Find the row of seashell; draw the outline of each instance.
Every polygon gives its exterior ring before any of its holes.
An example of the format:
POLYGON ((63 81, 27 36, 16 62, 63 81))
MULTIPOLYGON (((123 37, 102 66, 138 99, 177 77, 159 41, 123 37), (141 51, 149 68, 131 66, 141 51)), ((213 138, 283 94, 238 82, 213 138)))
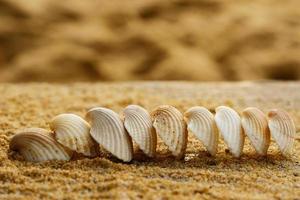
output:
POLYGON ((231 108, 224 106, 217 107, 215 116, 206 108, 197 106, 191 108, 184 113, 184 115, 173 106, 165 105, 159 106, 150 114, 143 107, 136 105, 129 105, 123 111, 121 117, 113 111, 106 108, 98 107, 90 109, 87 114, 87 119, 90 121, 91 125, 80 117, 74 114, 61 114, 53 118, 50 123, 50 131, 38 128, 32 128, 24 130, 14 135, 10 142, 10 150, 17 151, 28 161, 37 162, 49 160, 70 160, 74 152, 82 154, 89 157, 95 157, 99 152, 99 145, 121 160, 128 162, 132 160, 133 156, 133 140, 147 156, 152 157, 156 156, 157 138, 157 133, 171 152, 178 159, 184 158, 188 140, 188 132, 193 133, 203 144, 209 153, 214 156, 218 152, 219 132, 220 132, 231 153, 235 157, 240 157, 243 151, 245 135, 247 135, 256 152, 261 155, 266 155, 270 142, 270 136, 272 135, 278 145, 281 152, 285 155, 291 154, 293 146, 296 130, 293 120, 286 111, 277 109, 269 111, 267 116, 257 108, 251 107, 245 109, 240 116, 236 111, 231 108))

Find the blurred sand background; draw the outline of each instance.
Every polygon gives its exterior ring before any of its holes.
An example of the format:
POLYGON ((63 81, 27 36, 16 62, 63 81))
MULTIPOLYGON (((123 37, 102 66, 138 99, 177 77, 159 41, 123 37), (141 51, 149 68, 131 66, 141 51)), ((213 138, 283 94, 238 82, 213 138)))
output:
POLYGON ((0 0, 0 82, 11 82, 46 81, 52 82, 138 80, 246 80, 269 79, 293 80, 300 79, 300 2, 296 0, 263 0, 242 1, 228 0, 176 0, 170 1, 150 0, 96 1, 68 0, 64 1, 56 0, 0 0))

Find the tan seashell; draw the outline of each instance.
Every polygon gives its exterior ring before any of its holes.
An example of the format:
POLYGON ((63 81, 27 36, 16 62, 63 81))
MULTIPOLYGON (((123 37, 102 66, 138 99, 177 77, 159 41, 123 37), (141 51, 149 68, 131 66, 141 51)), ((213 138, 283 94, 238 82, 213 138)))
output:
POLYGON ((117 113, 107 108, 97 107, 98 108, 93 108, 88 111, 87 116, 91 121, 91 128, 90 133, 93 138, 102 146, 108 151, 110 152, 118 158, 126 162, 131 161, 133 156, 133 148, 132 141, 130 137, 126 131, 122 121, 117 113))
POLYGON ((123 112, 124 120, 124 125, 127 131, 134 141, 138 144, 140 149, 147 155, 150 157, 154 157, 156 152, 157 138, 154 127, 153 127, 150 115, 147 110, 146 110, 140 106, 136 105, 130 105, 125 108, 123 112))
POLYGON ((233 155, 235 157, 240 157, 242 153, 244 144, 244 139, 245 137, 242 129, 240 116, 239 116, 237 112, 230 108, 225 106, 220 106, 216 108, 216 112, 215 119, 217 126, 223 137, 225 142, 227 145, 230 151, 233 155))
POLYGON ((44 129, 38 128, 29 128, 31 129, 26 129, 19 133, 13 136, 10 142, 10 149, 14 151, 18 151, 27 161, 36 162, 40 162, 50 160, 62 160, 69 161, 72 155, 72 151, 65 148, 60 144, 56 142, 52 133, 44 129))
POLYGON ((274 138, 280 149, 283 154, 284 155, 288 155, 292 153, 294 141, 295 140, 296 130, 295 125, 292 119, 286 111, 278 109, 274 109, 268 112, 268 126, 269 126, 272 137, 274 138))
POLYGON ((52 119, 50 123, 50 127, 54 134, 55 138, 59 143, 68 148, 79 153, 81 153, 86 156, 90 156, 92 157, 97 155, 97 144, 90 135, 90 126, 85 120, 78 116, 74 114, 60 114, 52 119))
POLYGON ((192 133, 200 140, 201 140, 204 145, 208 151, 211 155, 216 155, 217 152, 219 135, 217 127, 214 118, 213 114, 207 109, 203 107, 196 106, 191 108, 185 112, 184 116, 188 126, 188 131, 192 133))
POLYGON ((151 113, 154 129, 155 127, 156 131, 161 138, 168 147, 169 149, 176 158, 180 159, 184 157, 185 152, 187 145, 188 135, 185 122, 183 118, 183 115, 175 108, 171 106, 167 105, 163 105, 158 107, 151 113))
POLYGON ((245 133, 248 137, 249 138, 252 145, 255 149, 258 154, 262 155, 266 155, 269 147, 270 141, 270 133, 268 125, 268 122, 266 117, 262 111, 258 109, 253 107, 250 107, 245 109, 242 113, 242 115, 241 120, 243 129, 245 133))

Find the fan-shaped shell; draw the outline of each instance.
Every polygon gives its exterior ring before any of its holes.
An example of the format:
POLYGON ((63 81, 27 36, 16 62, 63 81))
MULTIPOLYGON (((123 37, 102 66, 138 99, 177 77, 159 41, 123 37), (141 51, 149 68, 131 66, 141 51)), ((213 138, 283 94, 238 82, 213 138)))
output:
POLYGON ((188 135, 185 122, 183 118, 183 115, 174 107, 167 105, 163 105, 158 107, 151 113, 154 129, 155 127, 156 131, 161 138, 168 147, 169 149, 176 158, 180 159, 184 157, 185 152, 187 145, 188 135))
POLYGON ((240 157, 242 153, 244 144, 244 139, 245 137, 242 129, 240 116, 239 116, 237 112, 230 108, 225 106, 220 106, 216 108, 216 112, 215 119, 217 126, 224 139, 225 143, 227 144, 230 151, 235 157, 240 157))
POLYGON ((33 162, 40 162, 50 160, 70 160, 72 153, 70 150, 65 149, 62 145, 55 141, 54 137, 52 133, 44 129, 38 128, 29 128, 31 129, 26 129, 19 133, 15 134, 12 138, 10 142, 10 149, 18 152, 23 156, 25 160, 33 162))
POLYGON ((108 151, 110 152, 118 158, 126 162, 131 161, 133 156, 133 147, 131 139, 124 127, 123 123, 118 114, 111 110, 106 108, 99 107, 93 108, 88 111, 87 116, 91 121, 91 126, 90 133, 93 138, 102 146, 108 151))
POLYGON ((267 119, 263 112, 258 109, 253 107, 250 107, 245 109, 242 113, 241 122, 242 122, 242 126, 246 135, 247 135, 250 140, 251 143, 255 149, 258 154, 262 155, 266 155, 270 142, 270 133, 267 119))
POLYGON ((295 140, 296 130, 295 125, 292 119, 286 111, 278 109, 274 109, 268 112, 268 123, 272 137, 274 138, 279 147, 281 151, 284 155, 288 155, 292 153, 294 141, 295 140))
POLYGON ((74 114, 60 114, 52 119, 50 123, 50 127, 52 131, 54 131, 55 138, 59 143, 68 148, 79 153, 81 153, 86 156, 90 156, 92 157, 97 155, 97 145, 90 135, 90 125, 83 119, 81 117, 74 114))
POLYGON ((147 155, 151 157, 155 155, 156 151, 157 137, 153 126, 152 123, 150 115, 147 110, 146 110, 140 106, 136 105, 129 105, 124 109, 123 113, 124 121, 124 125, 127 131, 134 141, 138 144, 140 149, 147 155))
POLYGON ((216 155, 218 146, 218 140, 219 136, 217 127, 214 118, 213 114, 207 109, 203 107, 196 106, 191 108, 185 112, 184 116, 187 123, 188 131, 192 133, 200 140, 201 140, 204 145, 208 151, 211 155, 216 155))

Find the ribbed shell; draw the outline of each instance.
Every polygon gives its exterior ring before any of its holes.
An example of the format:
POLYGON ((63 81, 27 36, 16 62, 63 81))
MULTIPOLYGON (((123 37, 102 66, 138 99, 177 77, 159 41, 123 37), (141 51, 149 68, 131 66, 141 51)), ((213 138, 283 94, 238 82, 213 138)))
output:
POLYGON ((97 145, 93 139, 90 135, 90 125, 83 119, 81 117, 74 114, 60 114, 52 119, 50 123, 50 127, 53 132, 54 130, 55 138, 59 143, 72 150, 82 154, 86 156, 90 156, 92 157, 97 155, 97 145))
POLYGON ((242 113, 241 122, 242 122, 242 126, 246 135, 247 135, 250 140, 251 143, 255 149, 258 154, 262 155, 266 155, 269 147, 270 141, 270 133, 267 119, 263 112, 258 109, 253 107, 250 107, 245 109, 242 113))
POLYGON ((216 110, 215 120, 218 128, 223 137, 226 144, 227 144, 230 151, 235 157, 240 157, 242 153, 244 144, 244 139, 245 137, 242 129, 240 116, 239 116, 237 112, 230 108, 225 106, 219 106, 216 110))
POLYGON ((18 151, 24 158, 25 160, 33 162, 40 162, 50 160, 62 160, 69 161, 73 153, 69 150, 65 149, 62 145, 55 141, 54 137, 52 133, 44 129, 38 128, 29 128, 31 129, 26 129, 21 132, 14 135, 10 142, 10 149, 14 151, 18 151))
POLYGON ((294 141, 295 140, 296 130, 295 125, 292 119, 286 111, 277 109, 273 109, 275 110, 271 110, 268 114, 268 123, 272 137, 274 138, 279 147, 281 151, 284 155, 288 155, 292 153, 294 141))
POLYGON ((171 106, 167 105, 163 105, 158 107, 151 113, 154 129, 155 127, 156 131, 161 138, 168 147, 169 149, 176 158, 180 159, 184 157, 185 152, 187 145, 188 135, 185 122, 183 118, 183 115, 175 108, 171 106))
POLYGON ((98 108, 93 108, 88 111, 87 117, 91 119, 91 128, 90 133, 93 138, 102 146, 108 151, 110 152, 118 158, 126 162, 131 161, 133 156, 133 148, 132 141, 130 137, 126 131, 122 121, 117 113, 109 109, 105 108, 97 107, 98 108))
POLYGON ((155 156, 156 150, 157 141, 157 137, 153 126, 152 123, 150 115, 147 110, 146 110, 140 106, 136 105, 130 105, 125 108, 123 112, 124 120, 124 125, 127 131, 134 141, 138 144, 140 149, 147 155, 151 157, 155 156))
POLYGON ((218 131, 214 118, 213 114, 207 109, 203 107, 196 106, 191 108, 185 112, 184 116, 187 123, 188 131, 192 133, 200 140, 201 140, 204 145, 208 151, 211 155, 216 155, 218 146, 218 142, 219 136, 218 131))

